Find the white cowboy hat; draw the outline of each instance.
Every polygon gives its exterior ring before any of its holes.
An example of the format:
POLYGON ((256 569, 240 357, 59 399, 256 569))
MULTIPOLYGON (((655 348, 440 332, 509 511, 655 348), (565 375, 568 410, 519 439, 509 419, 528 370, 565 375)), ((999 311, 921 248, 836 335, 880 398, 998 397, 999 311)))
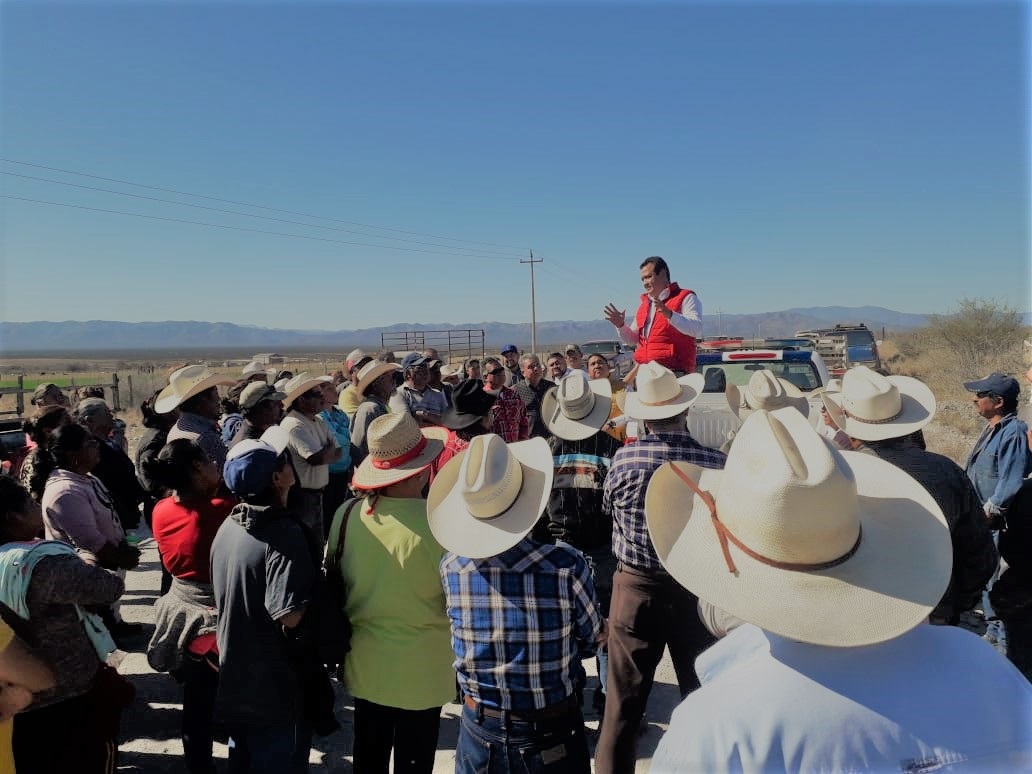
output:
POLYGON ((586 439, 598 432, 609 418, 612 404, 612 386, 608 379, 589 380, 586 373, 578 369, 570 369, 560 380, 558 384, 547 391, 541 402, 541 418, 547 429, 554 435, 565 440, 574 441, 586 439))
POLYGON ((189 365, 174 371, 169 378, 169 384, 159 394, 155 400, 153 405, 155 412, 163 414, 170 412, 181 405, 186 400, 214 386, 234 384, 237 380, 213 372, 205 365, 189 365))
POLYGON ((251 361, 242 368, 242 376, 248 378, 254 375, 261 374, 267 378, 268 378, 268 371, 264 366, 264 365, 257 361, 251 361))
POLYGON ((836 425, 852 438, 868 441, 883 440, 905 436, 918 430, 930 422, 936 411, 936 400, 931 390, 921 380, 904 376, 885 376, 865 366, 855 366, 844 373, 840 392, 828 390, 820 395, 836 425))
POLYGON ((681 585, 729 614, 786 637, 814 644, 846 647, 872 644, 894 638, 924 621, 946 591, 952 568, 951 536, 942 512, 926 489, 898 467, 869 454, 836 451, 797 410, 786 408, 771 413, 757 410, 744 424, 721 472, 685 463, 666 463, 654 472, 646 492, 645 513, 650 536, 662 565, 681 585))
POLYGON ((541 437, 509 444, 496 434, 485 434, 473 438, 465 450, 445 464, 436 475, 429 490, 427 505, 429 526, 436 539, 446 550, 468 558, 484 558, 498 555, 519 543, 532 529, 544 511, 553 484, 554 464, 548 443, 541 437))
POLYGON ((396 363, 387 363, 377 360, 372 360, 360 369, 357 375, 355 383, 356 392, 361 396, 364 396, 365 392, 372 383, 383 374, 388 372, 401 370, 401 366, 396 363))
POLYGON ((794 407, 806 417, 809 410, 807 397, 797 386, 766 369, 761 369, 753 373, 744 391, 745 404, 752 410, 772 411, 785 407, 794 407))
POLYGON ((635 380, 636 391, 628 393, 625 400, 624 413, 633 418, 642 420, 670 418, 688 409, 703 390, 705 381, 702 374, 692 373, 679 378, 670 370, 655 361, 639 366, 635 380))
POLYGON ((304 393, 316 386, 326 382, 332 382, 332 377, 326 375, 318 376, 309 376, 308 372, 302 372, 291 378, 280 389, 277 385, 277 390, 281 391, 286 394, 282 401, 285 410, 289 410, 293 402, 304 393))
POLYGON ((354 472, 352 486, 359 489, 378 489, 404 480, 418 473, 432 463, 444 449, 444 441, 442 437, 448 434, 443 428, 429 428, 421 431, 416 421, 410 413, 406 411, 389 413, 375 419, 370 423, 367 433, 369 453, 354 472))

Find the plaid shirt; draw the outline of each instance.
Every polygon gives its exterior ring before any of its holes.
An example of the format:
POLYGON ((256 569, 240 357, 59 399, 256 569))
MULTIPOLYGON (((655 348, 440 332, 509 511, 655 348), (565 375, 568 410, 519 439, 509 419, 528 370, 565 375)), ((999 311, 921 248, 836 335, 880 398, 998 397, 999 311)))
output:
POLYGON ((169 432, 166 443, 177 439, 184 438, 195 442, 202 448, 211 461, 215 463, 221 475, 227 457, 227 448, 222 439, 221 432, 216 422, 189 412, 181 412, 175 424, 169 432))
POLYGON ((541 400, 546 392, 556 384, 548 379, 542 378, 536 387, 531 386, 526 380, 511 387, 525 405, 527 412, 531 436, 547 438, 552 434, 547 430, 540 416, 541 406, 541 400))
POLYGON ((504 386, 500 391, 491 409, 491 414, 493 421, 493 427, 492 431, 500 436, 508 443, 530 439, 530 425, 526 406, 513 389, 504 386))
POLYGON ((614 526, 612 544, 614 554, 618 560, 641 570, 662 570, 661 565, 647 531, 644 506, 647 487, 653 472, 664 463, 670 461, 683 461, 707 468, 723 469, 727 455, 701 445, 686 430, 643 435, 636 443, 621 447, 616 453, 603 489, 603 511, 613 516, 614 526))
POLYGON ((486 706, 517 711, 540 709, 566 700, 583 685, 585 674, 580 660, 593 654, 603 623, 584 556, 570 548, 539 543, 529 537, 496 557, 475 560, 448 553, 441 562, 441 572, 451 626, 455 665, 463 692, 486 706))

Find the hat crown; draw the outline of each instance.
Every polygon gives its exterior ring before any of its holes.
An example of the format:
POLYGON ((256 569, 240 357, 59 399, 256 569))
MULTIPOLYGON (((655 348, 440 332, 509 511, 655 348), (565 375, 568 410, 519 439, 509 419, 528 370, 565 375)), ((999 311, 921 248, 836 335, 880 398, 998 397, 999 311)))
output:
POLYGON ((842 378, 841 399, 841 407, 852 416, 868 422, 886 422, 898 417, 902 410, 902 399, 899 389, 889 378, 863 365, 848 370, 842 378))
POLYGON ((391 412, 377 418, 368 426, 368 442, 369 456, 378 460, 394 460, 413 450, 425 440, 416 421, 411 414, 407 412, 391 412))
POLYGON ((639 400, 646 405, 656 405, 677 400, 681 394, 681 386, 675 374, 669 369, 654 361, 652 361, 639 367, 635 380, 636 388, 639 400))
POLYGON ((172 373, 169 378, 169 382, 173 390, 177 394, 181 394, 186 392, 190 386, 199 382, 212 375, 212 373, 208 367, 203 365, 190 365, 179 369, 172 373))
POLYGON ((520 463, 507 447, 503 439, 494 433, 473 437, 461 462, 457 483, 462 497, 470 514, 479 519, 490 519, 500 515, 510 508, 517 498, 522 487, 523 475, 520 463))
POLYGON ((273 386, 263 382, 252 382, 241 392, 239 402, 240 407, 244 409, 251 409, 277 392, 273 386))
POLYGON ((561 379, 556 390, 556 397, 560 411, 569 418, 575 420, 582 419, 590 414, 593 410, 596 398, 590 387, 587 375, 579 369, 570 369, 561 379))
POLYGON ((730 532, 753 551, 773 561, 811 565, 834 561, 849 553, 860 535, 860 512, 856 481, 845 461, 809 424, 808 420, 792 407, 771 412, 758 410, 742 427, 728 457, 715 499, 718 517, 730 532))

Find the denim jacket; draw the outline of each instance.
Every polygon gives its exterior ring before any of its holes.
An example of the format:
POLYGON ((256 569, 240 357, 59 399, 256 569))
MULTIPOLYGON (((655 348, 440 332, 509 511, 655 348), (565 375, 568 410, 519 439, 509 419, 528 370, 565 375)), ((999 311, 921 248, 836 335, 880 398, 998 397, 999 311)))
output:
POLYGON ((1015 494, 1032 468, 1032 459, 1030 455, 1026 433, 1027 425, 1017 418, 1016 414, 1008 414, 996 425, 987 425, 980 435, 965 465, 965 469, 983 505, 989 504, 988 511, 994 513, 1005 512, 1015 494))

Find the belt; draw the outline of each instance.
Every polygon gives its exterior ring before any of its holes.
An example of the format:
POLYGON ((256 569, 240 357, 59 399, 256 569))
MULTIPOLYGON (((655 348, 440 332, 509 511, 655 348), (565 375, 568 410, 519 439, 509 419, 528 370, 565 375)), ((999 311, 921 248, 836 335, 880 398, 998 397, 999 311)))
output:
POLYGON ((660 568, 654 569, 640 568, 622 561, 618 561, 617 566, 617 571, 622 571, 641 576, 660 579, 667 579, 671 578, 668 572, 660 568))
POLYGON ((565 717, 571 710, 579 704, 573 695, 561 701, 543 708, 523 711, 507 710, 490 707, 478 702, 468 695, 464 695, 463 704, 472 711, 486 717, 497 719, 507 718, 513 720, 531 722, 553 720, 565 717))

